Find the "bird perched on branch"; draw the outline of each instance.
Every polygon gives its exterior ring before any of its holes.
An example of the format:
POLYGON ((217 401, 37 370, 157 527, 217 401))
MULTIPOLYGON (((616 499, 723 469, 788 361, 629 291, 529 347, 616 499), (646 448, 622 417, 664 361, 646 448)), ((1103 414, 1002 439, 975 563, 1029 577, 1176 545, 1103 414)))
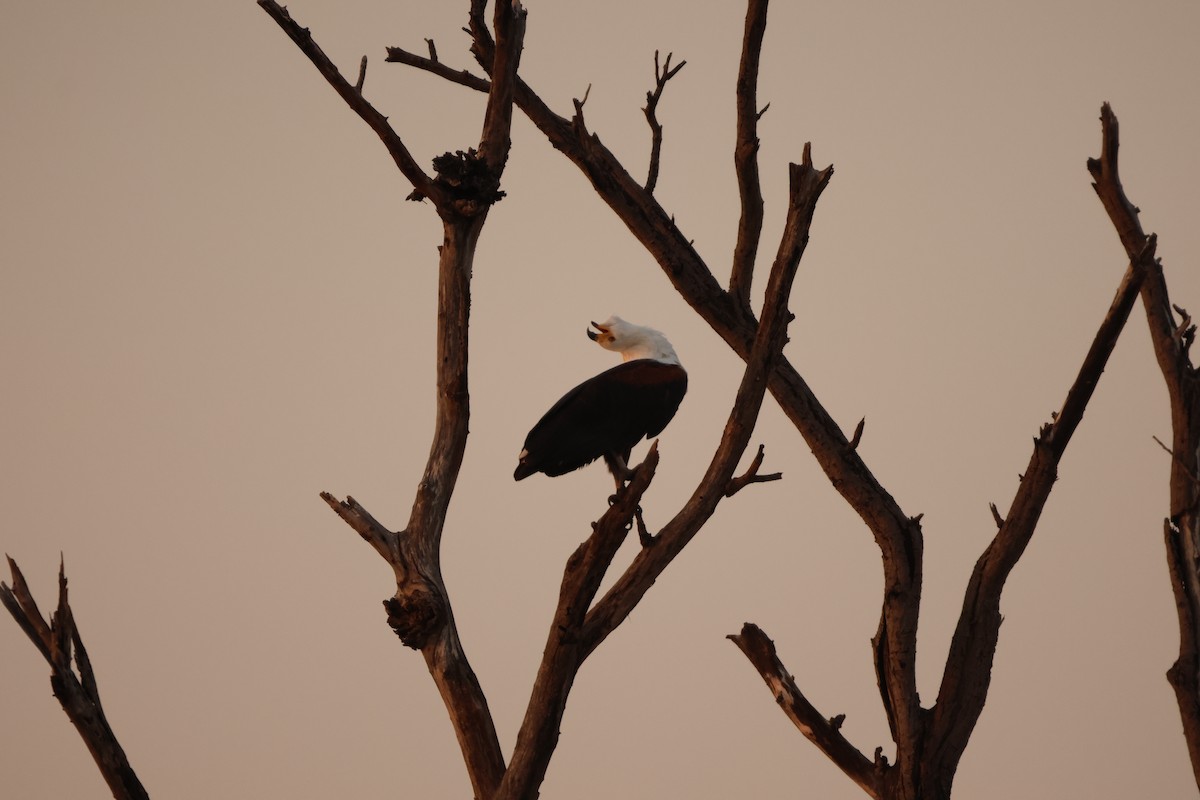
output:
POLYGON ((528 434, 513 477, 519 481, 537 472, 555 477, 578 469, 602 457, 619 487, 634 475, 627 463, 635 443, 660 433, 674 416, 687 390, 687 375, 669 341, 657 330, 633 324, 614 316, 603 323, 592 322, 586 334, 601 347, 621 354, 624 362, 576 386, 552 406, 528 434))

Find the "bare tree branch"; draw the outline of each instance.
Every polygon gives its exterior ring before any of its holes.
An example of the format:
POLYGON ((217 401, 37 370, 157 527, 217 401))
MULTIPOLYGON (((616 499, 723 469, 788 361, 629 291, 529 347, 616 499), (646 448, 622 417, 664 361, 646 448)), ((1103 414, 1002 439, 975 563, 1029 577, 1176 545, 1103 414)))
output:
POLYGON ((764 445, 760 444, 756 454, 747 470, 743 475, 731 478, 724 492, 726 498, 731 497, 749 484, 782 480, 782 473, 759 474, 759 470, 764 460, 765 450, 764 445))
POLYGON ((757 86, 762 43, 765 34, 768 0, 750 0, 746 18, 742 52, 736 87, 737 125, 737 138, 734 159, 741 203, 741 215, 733 258, 729 290, 732 300, 747 309, 750 309, 750 291, 763 220, 764 203, 761 191, 757 157, 760 144, 757 134, 757 123, 760 116, 757 106, 757 86))
POLYGON ((489 91, 478 153, 497 177, 503 171, 511 145, 510 136, 514 90, 521 53, 526 21, 526 13, 519 0, 497 0, 494 4, 493 24, 495 31, 494 61, 490 71, 493 81, 489 91))
POLYGON ((842 717, 829 719, 821 715, 796 685, 795 680, 777 656, 774 643, 757 625, 746 623, 739 634, 732 634, 727 637, 739 647, 762 677, 780 707, 797 728, 850 778, 871 797, 877 800, 883 796, 877 766, 849 742, 840 732, 842 717))
POLYGON ((1057 478, 1057 465, 1075 431, 1132 308, 1150 264, 1154 263, 1152 242, 1130 264, 1061 408, 1051 424, 1044 425, 1034 444, 1034 450, 1010 508, 990 545, 978 559, 965 595, 963 608, 951 645, 933 717, 927 756, 938 769, 954 772, 985 703, 1001 621, 1000 598, 1006 580, 1031 539, 1041 513, 1057 478))
POLYGON ((437 60, 435 51, 431 51, 431 56, 427 58, 410 52, 398 47, 387 47, 387 62, 398 63, 424 70, 451 82, 485 93, 489 92, 491 84, 488 79, 476 76, 466 70, 455 70, 437 60))
POLYGON ((13 559, 7 558, 13 587, 0 582, 0 600, 51 667, 51 686, 55 696, 84 741, 116 800, 147 800, 149 796, 135 773, 104 714, 94 673, 68 601, 67 582, 64 565, 60 560, 58 604, 49 622, 43 617, 34 600, 22 573, 13 559))
POLYGON ((582 628, 586 613, 599 588, 601 581, 627 534, 639 503, 654 476, 659 459, 656 442, 629 484, 617 492, 616 500, 594 526, 593 534, 569 557, 563 576, 558 603, 531 696, 508 770, 493 800, 518 800, 536 795, 556 746, 567 699, 577 673, 588 653, 583 647, 582 628))
MULTIPOLYGON (((1200 473, 1200 380, 1188 354, 1194 334, 1189 315, 1170 301, 1161 263, 1152 258, 1145 264, 1146 276, 1141 292, 1154 351, 1168 390, 1172 424, 1170 487, 1170 514, 1164 525, 1167 559, 1180 629, 1180 651, 1167 676, 1176 696, 1194 776, 1200 788, 1200 571, 1200 486, 1195 479, 1200 473), (1176 325, 1172 309, 1183 318, 1176 325)), ((1088 158, 1087 167, 1094 181, 1093 186, 1117 232, 1127 255, 1132 259, 1154 251, 1155 235, 1146 236, 1138 219, 1139 209, 1127 198, 1119 176, 1119 122, 1108 103, 1101 107, 1102 148, 1100 158, 1088 158)))
POLYGON ((428 197, 437 204, 442 194, 431 179, 417 164, 396 132, 390 125, 386 117, 373 107, 361 94, 361 82, 357 88, 346 80, 328 57, 316 43, 308 29, 302 27, 293 20, 286 9, 273 0, 258 0, 258 4, 269 14, 309 59, 351 109, 355 111, 381 139, 397 166, 421 196, 428 197))
POLYGON ((673 54, 669 53, 661 67, 659 63, 659 53, 656 49, 654 57, 656 86, 653 90, 647 92, 647 103, 643 111, 652 132, 652 140, 647 179, 644 187, 646 192, 652 194, 656 186, 659 173, 663 132, 663 128, 657 117, 657 107, 667 82, 687 64, 685 59, 672 69, 670 63, 673 54))

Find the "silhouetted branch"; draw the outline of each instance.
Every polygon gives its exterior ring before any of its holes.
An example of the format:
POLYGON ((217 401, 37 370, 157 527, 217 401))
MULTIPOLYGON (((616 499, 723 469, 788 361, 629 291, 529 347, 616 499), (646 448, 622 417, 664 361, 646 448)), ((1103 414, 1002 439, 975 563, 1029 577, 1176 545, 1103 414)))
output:
POLYGON ((750 0, 746 17, 742 51, 736 87, 737 138, 734 156, 735 170, 738 182, 741 210, 737 239, 733 256, 729 290, 732 300, 745 308, 750 309, 750 292, 763 220, 764 203, 761 191, 757 158, 760 143, 757 134, 757 122, 761 115, 757 107, 757 87, 762 43, 766 26, 768 0, 750 0))
POLYGON ((1146 259, 1146 276, 1141 292, 1155 355, 1167 386, 1172 422, 1169 516, 1164 525, 1167 559, 1180 629, 1180 653, 1166 674, 1176 696, 1195 780, 1200 788, 1200 571, 1200 516, 1198 512, 1200 489, 1195 477, 1200 474, 1200 380, 1188 354, 1194 334, 1189 315, 1170 300, 1161 262, 1152 258, 1156 236, 1145 234, 1138 218, 1139 209, 1127 198, 1118 173, 1119 123, 1108 102, 1101 107, 1102 144, 1100 158, 1088 158, 1087 167, 1093 179, 1093 186, 1117 232, 1127 255, 1132 259, 1146 259), (1177 325, 1172 309, 1183 318, 1177 325))
POLYGON ((626 537, 643 496, 654 476, 660 458, 655 442, 629 484, 617 492, 615 501, 593 527, 593 534, 580 545, 568 560, 561 583, 559 599, 533 689, 509 767, 493 800, 518 800, 536 795, 556 746, 568 696, 578 670, 587 656, 582 629, 586 613, 609 566, 626 537))
POLYGON ((388 47, 386 61, 408 65, 431 73, 451 82, 485 93, 489 91, 491 84, 489 80, 474 75, 466 70, 456 70, 436 60, 436 51, 432 49, 432 42, 430 42, 431 54, 428 58, 415 54, 398 47, 388 47))
POLYGON ((793 677, 778 658, 774 643, 757 625, 746 623, 739 634, 732 634, 727 637, 739 647, 762 677, 779 706, 798 729, 849 777, 872 798, 881 798, 882 790, 875 764, 850 743, 840 732, 844 714, 828 719, 821 715, 798 688, 793 677))
POLYGON ((60 561, 58 603, 49 621, 43 617, 18 566, 12 558, 7 558, 13 586, 0 583, 0 600, 51 667, 51 686, 54 694, 88 748, 116 800, 146 800, 149 796, 137 777, 104 714, 94 673, 68 601, 67 583, 64 564, 60 561))
POLYGON ((732 478, 725 489, 725 497, 731 497, 746 486, 753 483, 776 481, 782 479, 782 473, 758 474, 764 459, 765 451, 764 445, 760 444, 756 454, 747 470, 743 475, 732 478))
POLYGON ((1031 539, 1043 508, 1057 479, 1057 465, 1077 427, 1134 304, 1149 266, 1154 262, 1152 246, 1147 246, 1129 266, 1061 408, 1052 423, 1044 425, 1034 443, 1034 449, 1008 513, 1002 519, 996 512, 999 528, 992 542, 978 560, 965 593, 964 604, 951 645, 933 715, 928 756, 938 768, 952 771, 957 765, 986 701, 1001 621, 1000 601, 1005 582, 1031 539))
POLYGON ((647 103, 643 111, 652 132, 651 152, 649 161, 648 176, 644 187, 646 192, 652 194, 656 185, 659 173, 663 128, 656 115, 657 106, 668 81, 686 65, 686 59, 671 69, 672 53, 668 54, 661 67, 659 63, 659 51, 656 50, 654 56, 656 85, 653 90, 647 92, 647 103))
POLYGON ((437 204, 443 200, 441 192, 426 173, 418 166, 401 139, 388 122, 387 118, 372 106, 360 93, 361 81, 358 88, 348 82, 328 57, 316 43, 308 29, 302 27, 293 20, 286 9, 273 0, 258 0, 258 3, 287 34, 350 108, 356 112, 377 134, 401 171, 421 196, 428 197, 437 204))

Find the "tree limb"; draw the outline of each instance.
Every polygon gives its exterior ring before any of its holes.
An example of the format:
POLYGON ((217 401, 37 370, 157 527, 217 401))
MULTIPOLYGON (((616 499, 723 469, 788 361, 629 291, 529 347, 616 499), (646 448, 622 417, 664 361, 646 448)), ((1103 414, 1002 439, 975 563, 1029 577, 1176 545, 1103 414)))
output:
POLYGON ((390 125, 387 118, 366 101, 358 87, 349 83, 315 41, 308 28, 303 28, 293 20, 286 9, 273 0, 258 0, 258 4, 287 34, 350 108, 358 114, 379 137, 400 170, 419 194, 438 202, 442 193, 434 184, 431 178, 419 167, 396 132, 390 125))
POLYGON ((614 502, 593 528, 593 534, 569 557, 561 584, 559 599, 533 689, 509 767, 493 800, 518 800, 536 795, 556 746, 567 699, 577 673, 588 653, 583 647, 582 628, 586 614, 605 574, 629 530, 639 504, 655 473, 659 458, 655 442, 628 485, 618 491, 614 502))
POLYGON ((1028 544, 1057 477, 1057 465, 1075 431, 1139 293, 1150 264, 1154 263, 1152 239, 1127 269, 1062 406, 1052 423, 1045 425, 1034 442, 1034 449, 1008 513, 1002 518, 995 514, 999 530, 976 564, 965 594, 963 608, 952 640, 933 717, 928 757, 940 768, 952 770, 957 765, 985 703, 1001 620, 999 604, 1006 580, 1028 544))
MULTIPOLYGON (((1170 514, 1163 526, 1167 557, 1180 631, 1180 653, 1166 675, 1175 693, 1195 780, 1200 788, 1200 571, 1200 513, 1200 488, 1195 477, 1200 474, 1200 381, 1188 353, 1194 333, 1187 313, 1170 302, 1161 263, 1152 257, 1146 265, 1146 276, 1141 291, 1153 348, 1167 387, 1172 421, 1172 436, 1169 496, 1170 514), (1184 319, 1178 326, 1172 314, 1173 307, 1184 319)), ((1139 209, 1127 198, 1118 173, 1119 123, 1108 102, 1101 107, 1102 148, 1100 158, 1088 158, 1087 167, 1093 179, 1093 186, 1117 232, 1124 249, 1131 259, 1154 249, 1155 236, 1145 234, 1138 218, 1139 209)))
POLYGON ((733 258, 729 289, 732 300, 745 308, 750 309, 750 291, 763 220, 764 203, 761 190, 757 157, 760 144, 757 134, 757 123, 760 115, 757 106, 757 85, 763 37, 765 33, 768 0, 750 0, 746 18, 743 43, 736 88, 737 137, 734 160, 741 204, 741 214, 733 258))
POLYGON ((148 800, 149 796, 135 773, 104 714, 94 673, 68 601, 67 582, 64 565, 60 560, 58 604, 48 623, 42 615, 16 562, 10 557, 8 563, 12 579, 12 587, 0 582, 0 600, 51 667, 51 686, 55 696, 85 743, 116 800, 148 800))
POLYGON ((746 622, 740 634, 733 634, 726 637, 736 644, 759 673, 783 711, 807 739, 811 742, 872 798, 880 799, 882 795, 875 764, 850 743, 840 732, 840 723, 822 716, 796 685, 795 680, 777 656, 775 644, 758 626, 746 622))

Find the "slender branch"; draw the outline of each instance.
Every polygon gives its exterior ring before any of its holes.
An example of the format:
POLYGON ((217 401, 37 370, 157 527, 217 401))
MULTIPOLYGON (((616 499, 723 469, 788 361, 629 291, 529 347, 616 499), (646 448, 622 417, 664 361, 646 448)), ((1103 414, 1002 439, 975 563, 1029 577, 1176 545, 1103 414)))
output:
POLYGON ((737 176, 741 206, 741 213, 733 258, 729 289, 732 300, 746 309, 750 309, 750 291, 763 220, 764 203, 761 190, 757 157, 760 145, 757 133, 757 123, 761 114, 757 108, 757 86, 762 45, 766 24, 768 0, 749 0, 736 91, 737 137, 734 156, 735 171, 737 176))
POLYGON ((864 755, 841 734, 840 729, 844 717, 827 718, 821 715, 796 685, 795 680, 777 656, 775 644, 758 626, 746 622, 741 632, 727 637, 736 644, 759 673, 783 711, 799 730, 849 777, 872 798, 880 798, 882 793, 874 763, 864 755))
POLYGON ((756 454, 746 472, 742 475, 731 479, 727 485, 724 493, 726 498, 731 497, 746 486, 753 483, 777 481, 782 479, 782 473, 774 473, 760 474, 759 470, 764 459, 765 451, 764 445, 760 444, 756 454))
MULTIPOLYGON (((1196 784, 1200 788, 1200 571, 1200 486, 1195 477, 1200 474, 1200 379, 1188 353, 1194 334, 1189 315, 1170 301, 1161 263, 1153 258, 1146 266, 1147 274, 1141 292, 1154 351, 1168 391, 1172 423, 1169 516, 1164 525, 1164 537, 1180 632, 1179 655, 1166 674, 1175 693, 1196 784), (1183 317, 1177 325, 1171 310, 1183 317)), ((1100 158, 1090 158, 1087 163, 1095 190, 1115 228, 1126 252, 1131 259, 1154 248, 1154 234, 1146 236, 1138 219, 1139 209, 1127 198, 1119 176, 1119 122, 1108 103, 1101 107, 1102 146, 1100 158)))
POLYGON ((579 669, 588 653, 583 649, 582 628, 586 613, 599 588, 601 581, 626 537, 643 496, 653 478, 659 458, 655 443, 629 484, 617 492, 616 500, 594 526, 593 534, 569 557, 563 577, 559 597, 542 659, 509 767, 493 800, 518 800, 536 795, 556 746, 568 696, 579 669))
POLYGON ((679 72, 686 64, 686 59, 671 69, 672 53, 668 54, 660 69, 659 53, 657 49, 654 56, 655 76, 656 84, 653 90, 647 92, 647 103, 643 111, 652 132, 651 152, 649 161, 648 176, 644 187, 647 194, 652 194, 656 186, 659 173, 663 132, 663 128, 657 117, 657 107, 667 82, 679 72))
POLYGON ((498 177, 506 163, 511 145, 510 136, 514 91, 522 47, 527 15, 519 0, 495 0, 493 21, 496 34, 493 65, 490 74, 493 80, 489 91, 479 149, 479 153, 492 172, 498 177))
POLYGON ((368 59, 366 55, 363 55, 360 64, 359 74, 355 86, 355 90, 361 95, 365 81, 368 59))
POLYGON ((13 586, 0 583, 0 600, 51 667, 51 686, 55 696, 85 743, 116 800, 146 800, 149 796, 135 773, 104 714, 93 669, 69 605, 64 563, 60 560, 58 604, 48 623, 42 615, 16 562, 7 558, 13 586))
POLYGON ((491 82, 487 79, 476 76, 466 70, 456 70, 436 60, 436 52, 431 50, 431 57, 421 56, 398 47, 388 47, 386 61, 393 63, 398 63, 417 68, 438 76, 450 82, 458 84, 477 91, 486 93, 490 91, 491 82))
MULTIPOLYGON (((258 3, 287 34, 352 110, 360 116, 377 134, 400 170, 421 196, 429 197, 439 207, 444 200, 442 192, 417 164, 396 132, 390 125, 386 117, 373 107, 361 94, 361 79, 359 87, 350 84, 314 40, 309 30, 295 22, 286 9, 273 0, 258 0, 258 3)), ((365 64, 360 77, 365 76, 365 64)))
POLYGON ((999 605, 1004 584, 1029 542, 1057 477, 1057 465, 1080 421, 1136 299, 1149 266, 1154 262, 1152 242, 1130 263, 1059 413, 1042 430, 1035 440, 1033 452, 1007 515, 1001 520, 995 538, 977 561, 965 595, 964 603, 950 649, 934 713, 929 754, 934 763, 953 774, 986 700, 1001 620, 999 605))

